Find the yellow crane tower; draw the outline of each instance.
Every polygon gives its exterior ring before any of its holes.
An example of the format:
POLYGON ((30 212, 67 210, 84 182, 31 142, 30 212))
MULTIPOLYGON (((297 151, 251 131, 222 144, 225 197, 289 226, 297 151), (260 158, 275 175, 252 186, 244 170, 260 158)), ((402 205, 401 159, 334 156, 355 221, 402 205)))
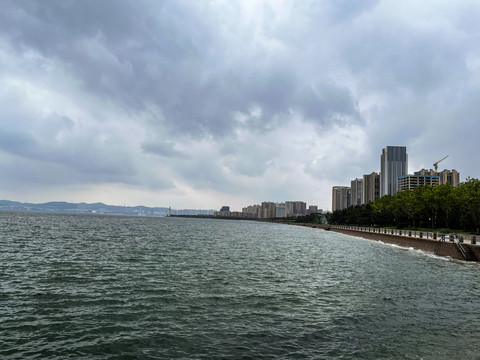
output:
POLYGON ((437 172, 438 166, 438 164, 442 161, 446 159, 449 155, 446 155, 445 157, 438 161, 433 164, 433 165, 435 169, 435 175, 438 176, 438 170, 437 172))

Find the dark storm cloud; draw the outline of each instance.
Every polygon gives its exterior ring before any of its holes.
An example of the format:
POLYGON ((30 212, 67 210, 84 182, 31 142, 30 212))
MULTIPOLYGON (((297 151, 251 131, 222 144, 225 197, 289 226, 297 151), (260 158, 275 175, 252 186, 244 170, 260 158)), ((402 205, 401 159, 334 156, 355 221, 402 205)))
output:
MULTIPOLYGON (((390 145, 409 145, 411 159, 431 151, 431 144, 454 137, 466 144, 475 144, 480 83, 480 53, 475 16, 480 7, 474 2, 449 3, 377 1, 199 1, 112 1, 4 0, 0 16, 0 168, 12 182, 17 177, 48 184, 50 173, 60 183, 132 184, 149 189, 166 189, 180 183, 184 192, 197 189, 242 194, 254 193, 282 200, 282 191, 295 199, 295 192, 315 192, 318 179, 332 182, 376 171, 381 148, 390 145), (23 167, 15 172, 15 162, 23 167)), ((440 150, 464 152, 457 158, 468 159, 466 147, 454 148, 450 140, 440 150)))
POLYGON ((316 120, 320 122, 334 121, 333 117, 336 115, 344 117, 354 117, 356 122, 361 120, 352 95, 348 88, 333 84, 321 83, 312 88, 304 89, 297 94, 297 102, 298 110, 302 112, 307 118, 316 120))
POLYGON ((20 0, 22 1, 5 1, 2 5, 1 26, 2 32, 8 34, 18 48, 31 47, 46 55, 56 55, 72 45, 71 40, 77 38, 85 38, 94 37, 100 33, 110 40, 112 46, 119 45, 125 41, 125 34, 135 33, 137 19, 135 15, 138 9, 132 2, 108 0, 99 2, 90 0, 80 2, 67 0, 63 1, 50 0, 38 1, 20 0))
POLYGON ((263 128, 277 115, 292 109, 305 110, 309 117, 321 122, 326 112, 345 111, 337 105, 353 108, 347 90, 343 99, 338 98, 333 104, 320 98, 307 86, 301 86, 292 65, 279 67, 275 62, 259 67, 254 63, 241 67, 241 61, 225 72, 216 72, 216 64, 203 51, 214 43, 211 27, 196 21, 198 29, 184 28, 193 19, 188 16, 196 16, 181 8, 187 4, 172 2, 161 3, 154 8, 156 12, 150 13, 143 2, 93 1, 75 2, 47 1, 40 3, 33 1, 8 2, 2 20, 2 31, 9 35, 11 42, 17 44, 18 53, 32 48, 44 56, 56 58, 79 80, 85 90, 142 111, 152 103, 160 108, 171 130, 198 136, 209 134, 216 136, 224 136, 237 126, 234 116, 235 112, 248 112, 252 107, 260 106, 264 113, 261 122, 249 124, 263 128), (192 42, 196 32, 205 34, 200 44, 192 42))
POLYGON ((397 24, 384 24, 379 25, 385 28, 379 33, 377 27, 352 34, 348 33, 348 41, 343 49, 348 66, 355 74, 364 76, 365 84, 369 90, 385 90, 392 92, 403 90, 413 91, 419 96, 431 93, 449 82, 456 82, 460 77, 463 81, 467 75, 463 56, 459 56, 465 51, 464 44, 458 43, 452 38, 448 38, 448 34, 439 34, 435 29, 425 30, 419 33, 413 34, 408 29, 397 24), (355 52, 356 56, 351 57, 347 55, 355 52))

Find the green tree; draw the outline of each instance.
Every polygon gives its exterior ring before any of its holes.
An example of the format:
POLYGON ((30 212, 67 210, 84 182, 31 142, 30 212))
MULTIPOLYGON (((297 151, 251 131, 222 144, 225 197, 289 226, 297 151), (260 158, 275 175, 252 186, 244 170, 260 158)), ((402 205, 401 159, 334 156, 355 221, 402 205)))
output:
POLYGON ((428 227, 432 228, 445 227, 452 229, 462 228, 468 230, 480 231, 480 180, 469 178, 458 187, 453 187, 449 184, 433 186, 424 186, 411 190, 400 191, 395 195, 387 195, 374 202, 341 210, 328 214, 328 222, 332 224, 343 224, 365 226, 394 226, 398 228, 413 227, 428 227))
POLYGON ((467 180, 459 186, 459 199, 461 204, 460 217, 460 223, 465 230, 474 230, 478 233, 480 230, 480 180, 477 179, 467 178, 467 180))

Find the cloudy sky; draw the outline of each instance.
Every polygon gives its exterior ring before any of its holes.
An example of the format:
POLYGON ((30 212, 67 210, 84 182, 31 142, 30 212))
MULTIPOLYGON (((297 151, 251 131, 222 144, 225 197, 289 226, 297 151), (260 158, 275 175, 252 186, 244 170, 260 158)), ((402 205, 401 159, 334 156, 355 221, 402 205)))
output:
POLYGON ((197 0, 131 1, 3 0, 0 15, 0 198, 28 202, 64 201, 188 208, 216 209, 229 204, 233 210, 262 201, 300 200, 331 210, 331 186, 349 185, 351 179, 379 170, 381 149, 389 144, 407 146, 410 173, 450 155, 439 167, 459 170, 462 182, 467 176, 480 178, 480 2, 476 0, 404 0, 290 0, 197 0))

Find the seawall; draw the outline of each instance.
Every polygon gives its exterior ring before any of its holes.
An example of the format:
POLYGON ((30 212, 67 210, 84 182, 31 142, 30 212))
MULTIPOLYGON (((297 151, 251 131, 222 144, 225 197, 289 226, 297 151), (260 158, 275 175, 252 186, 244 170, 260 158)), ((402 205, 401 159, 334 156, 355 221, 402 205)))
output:
MULTIPOLYGON (((360 237, 371 240, 397 245, 403 247, 416 249, 428 252, 435 253, 435 248, 439 242, 439 239, 435 239, 432 232, 430 238, 422 233, 416 231, 414 236, 411 231, 404 231, 402 232, 397 230, 339 226, 311 224, 294 224, 305 226, 346 234, 347 235, 360 237)), ((445 241, 440 244, 435 255, 450 257, 453 259, 471 261, 479 261, 480 257, 480 245, 476 244, 472 244, 460 243, 466 254, 466 260, 461 251, 454 242, 449 240, 447 236, 445 241)))

